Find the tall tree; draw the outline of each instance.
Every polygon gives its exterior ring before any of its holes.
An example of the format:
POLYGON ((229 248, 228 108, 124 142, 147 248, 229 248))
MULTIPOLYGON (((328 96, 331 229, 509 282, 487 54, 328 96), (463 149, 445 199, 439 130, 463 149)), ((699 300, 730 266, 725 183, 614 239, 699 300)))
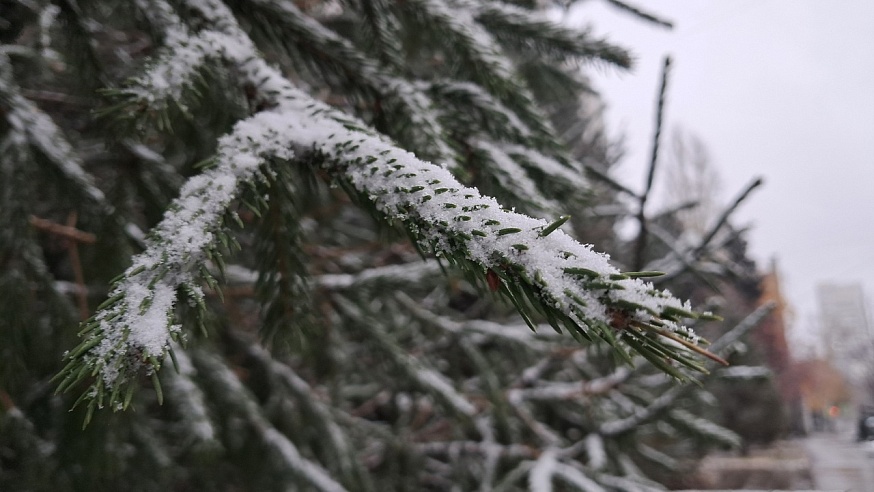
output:
POLYGON ((584 156, 571 154, 544 109, 587 90, 579 68, 592 61, 628 67, 628 52, 601 39, 551 23, 531 2, 449 0, 301 2, 270 0, 20 1, 5 2, 0 60, 0 218, 0 303, 0 408, 0 486, 13 489, 120 489, 377 490, 550 488, 556 480, 580 490, 658 489, 635 465, 645 459, 672 466, 659 447, 683 434, 735 445, 737 436, 690 413, 679 403, 695 386, 677 386, 672 379, 694 379, 763 314, 758 311, 706 351, 686 321, 702 317, 684 303, 642 279, 653 272, 620 272, 606 256, 570 237, 567 213, 593 208, 584 156))
POLYGON ((666 188, 665 202, 668 207, 683 207, 678 216, 684 228, 695 234, 702 234, 718 215, 722 206, 720 202, 721 180, 718 172, 712 161, 706 146, 699 137, 680 126, 675 126, 671 134, 670 156, 666 166, 665 180, 666 188), (692 205, 686 209, 685 205, 692 205))

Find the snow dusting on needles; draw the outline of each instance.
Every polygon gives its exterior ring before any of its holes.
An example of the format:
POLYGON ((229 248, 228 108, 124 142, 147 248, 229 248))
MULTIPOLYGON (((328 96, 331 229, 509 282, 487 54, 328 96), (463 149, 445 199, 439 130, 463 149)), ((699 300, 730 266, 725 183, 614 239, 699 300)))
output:
MULTIPOLYGON (((505 210, 494 199, 481 196, 477 190, 461 184, 444 168, 423 161, 378 137, 330 119, 331 109, 314 102, 307 105, 309 113, 295 121, 308 122, 292 135, 302 148, 314 147, 345 167, 341 170, 358 190, 370 197, 382 213, 390 217, 422 222, 425 227, 419 229, 431 243, 448 250, 456 248, 446 243, 447 235, 466 238, 464 245, 468 258, 490 268, 503 268, 507 262, 523 266, 530 279, 540 279, 537 284, 557 303, 557 307, 584 325, 587 319, 607 319, 607 308, 589 291, 581 288, 578 279, 566 273, 566 269, 581 268, 592 271, 605 278, 620 273, 609 262, 609 258, 577 242, 560 230, 543 237, 541 233, 550 223, 505 210), (586 306, 579 306, 568 292, 585 301, 586 306), (583 313, 580 318, 569 307, 573 305, 583 313)), ((622 290, 609 290, 610 297, 647 307, 658 313, 668 306, 688 310, 689 306, 669 297, 653 296, 652 286, 636 279, 620 280, 622 290)), ((300 94, 300 99, 287 101, 282 105, 290 111, 307 109, 295 108, 305 96, 300 94)))
MULTIPOLYGON (((223 59, 234 67, 242 82, 255 87, 256 97, 268 109, 238 123, 230 134, 220 139, 214 167, 189 180, 158 226, 151 232, 147 250, 137 257, 111 294, 111 303, 93 319, 100 326, 84 344, 91 347, 85 358, 100 369, 108 388, 120 377, 124 380, 143 365, 153 371, 179 327, 172 322, 177 289, 184 286, 197 303, 203 300, 194 272, 205 262, 223 218, 242 184, 263 178, 260 169, 267 159, 291 160, 296 156, 316 152, 325 159, 325 168, 366 196, 388 220, 401 220, 439 255, 462 256, 486 269, 509 272, 532 285, 543 303, 563 313, 582 328, 596 322, 613 325, 613 310, 619 305, 625 316, 647 323, 657 321, 671 331, 681 329, 672 322, 657 319, 666 308, 688 311, 690 307, 637 279, 614 280, 619 273, 604 254, 598 253, 559 230, 544 234, 551 223, 503 209, 498 202, 461 183, 444 167, 421 160, 371 130, 364 123, 317 100, 297 88, 259 56, 253 44, 224 4, 206 0, 190 2, 215 29, 199 32, 200 41, 185 45, 200 53, 167 59, 139 82, 167 83, 166 95, 173 96, 189 81, 192 68, 178 65, 213 58, 223 59), (594 288, 569 271, 585 271, 605 286, 594 288)), ((546 172, 572 174, 561 164, 549 162, 546 172)), ((424 1, 431 9, 443 3, 424 1)), ((167 23, 179 22, 168 14, 167 23)))
POLYGON ((152 231, 147 250, 136 258, 110 296, 120 301, 97 315, 101 330, 95 337, 104 337, 93 353, 97 364, 105 363, 104 378, 109 385, 120 375, 119 370, 131 361, 124 360, 135 354, 140 359, 163 356, 173 334, 179 331, 179 326, 172 323, 177 287, 188 284, 190 294, 202 299, 202 291, 194 282, 193 268, 205 261, 206 249, 216 240, 214 235, 237 192, 241 183, 254 180, 260 176, 259 169, 266 156, 289 160, 294 156, 277 129, 285 125, 285 116, 266 111, 237 124, 232 133, 220 139, 214 167, 188 181, 157 227, 152 231))
POLYGON ((20 94, 12 81, 12 69, 8 56, 0 52, 0 97, 4 97, 7 111, 5 118, 11 128, 9 133, 25 140, 47 158, 66 178, 77 183, 77 187, 84 190, 90 200, 108 212, 112 210, 103 193, 94 183, 93 179, 83 168, 81 162, 59 128, 50 117, 29 100, 20 94))

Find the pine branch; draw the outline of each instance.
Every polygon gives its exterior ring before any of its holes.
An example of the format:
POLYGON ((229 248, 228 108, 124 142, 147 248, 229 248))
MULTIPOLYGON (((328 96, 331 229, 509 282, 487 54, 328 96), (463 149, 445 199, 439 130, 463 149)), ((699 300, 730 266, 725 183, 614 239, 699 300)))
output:
POLYGON ((630 197, 635 199, 640 200, 640 195, 622 184, 607 174, 591 166, 586 166, 586 173, 615 190, 624 193, 630 197))
POLYGON ((307 191, 308 185, 289 166, 279 166, 272 172, 271 183, 263 199, 259 189, 253 195, 257 200, 267 200, 266 206, 253 205, 253 210, 264 209, 255 239, 258 272, 256 284, 257 296, 261 302, 262 319, 261 334, 264 339, 271 342, 281 334, 304 336, 302 332, 312 322, 309 278, 307 268, 307 256, 303 253, 300 222, 307 197, 313 197, 307 191))
MULTIPOLYGON (((163 220, 150 234, 147 250, 135 257, 132 264, 114 286, 107 301, 83 327, 84 340, 68 357, 71 363, 62 374, 64 378, 61 388, 68 388, 89 376, 99 376, 88 395, 89 408, 102 407, 105 401, 114 404, 120 402, 121 395, 132 393, 136 375, 143 367, 155 372, 160 366, 159 362, 168 351, 170 339, 178 339, 181 327, 173 322, 173 309, 177 299, 177 289, 183 289, 192 302, 203 306, 203 293, 197 281, 202 278, 214 282, 203 266, 208 259, 221 265, 220 245, 229 241, 222 224, 240 187, 264 179, 259 169, 267 157, 291 159, 292 155, 284 142, 263 140, 262 128, 271 126, 267 120, 278 118, 275 113, 264 112, 238 124, 233 132, 220 140, 214 167, 188 181, 163 220)), ((124 407, 130 402, 129 396, 124 396, 124 407)))
POLYGON ((105 71, 102 60, 97 50, 97 45, 91 42, 95 33, 103 29, 103 26, 84 11, 77 0, 61 0, 55 3, 59 5, 58 13, 65 36, 64 42, 68 54, 68 64, 76 73, 78 83, 84 82, 89 89, 105 81, 105 71))
POLYGON ((527 141, 532 135, 532 130, 511 110, 478 85, 467 82, 460 82, 449 79, 440 79, 433 81, 418 84, 442 104, 438 106, 444 108, 442 117, 447 118, 472 118, 476 115, 475 121, 469 130, 479 132, 485 130, 487 134, 498 139, 508 139, 514 141, 527 141), (451 107, 455 111, 447 111, 447 106, 451 107))
POLYGON ((617 490, 632 490, 644 492, 663 492, 665 488, 651 481, 642 479, 633 479, 611 475, 603 474, 593 474, 597 480, 606 486, 611 487, 617 490))
POLYGON ((426 260, 425 261, 370 268, 353 274, 323 274, 314 278, 314 283, 321 289, 332 291, 359 291, 389 286, 396 287, 401 290, 415 286, 419 286, 438 275, 442 273, 443 269, 437 260, 426 260))
POLYGON ((418 10, 417 14, 423 16, 423 20, 440 29, 449 37, 446 41, 453 43, 460 51, 460 55, 470 61, 484 87, 501 99, 518 90, 518 86, 514 79, 514 66, 493 38, 474 18, 474 9, 478 6, 472 2, 460 1, 450 3, 444 0, 414 0, 409 3, 418 10))
POLYGON ((618 0, 605 0, 611 5, 622 11, 630 13, 642 19, 669 29, 673 29, 673 23, 658 16, 642 9, 627 2, 618 0))
MULTIPOLYGON (((0 271, 0 308, 10 329, 0 330, 0 431, 19 428, 40 439, 11 447, 12 476, 0 476, 0 488, 38 486, 61 473, 60 489, 90 483, 206 489, 222 486, 326 490, 440 489, 515 490, 528 486, 574 490, 654 490, 634 461, 659 456, 634 446, 649 441, 661 451, 687 436, 730 439, 694 416, 671 410, 693 408, 687 391, 671 392, 672 380, 706 368, 696 335, 681 322, 700 315, 647 282, 648 272, 622 273, 604 256, 564 234, 573 227, 608 245, 611 220, 594 218, 583 165, 608 170, 611 157, 585 78, 572 72, 588 61, 623 56, 589 35, 550 25, 534 2, 451 0, 314 0, 134 0, 135 16, 118 16, 126 7, 76 0, 86 40, 108 70, 100 73, 117 103, 108 116, 129 117, 133 125, 89 125, 88 106, 62 93, 70 73, 54 62, 70 53, 53 22, 58 10, 43 0, 24 19, 18 47, 0 46, 0 56, 15 56, 0 81, 0 206, 0 271), (16 125, 5 121, 16 97, 54 119, 56 135, 84 153, 71 159, 107 192, 114 214, 82 213, 81 232, 27 219, 32 215, 57 220, 77 202, 95 203, 26 133, 40 118, 16 125), (71 295, 109 298, 87 323, 59 378, 82 408, 66 415, 71 399, 47 394, 69 332, 71 295), (311 318, 320 329, 303 350, 272 354, 252 339, 259 328, 307 327, 311 318), (97 236, 73 285, 68 256, 56 262, 51 253, 58 241, 49 228, 68 238, 97 236), (119 409, 135 405, 139 411, 113 417, 99 412, 98 423, 71 441, 66 429, 104 407, 119 409), (134 263, 107 290, 105 279, 110 258, 134 263), (78 190, 72 200, 40 190, 48 179, 78 190), (211 341, 192 336, 197 323, 209 326, 211 341), (507 209, 513 205, 545 215, 544 221, 507 209), (572 154, 560 146, 568 135, 579 139, 572 154), (560 139, 541 114, 545 107, 562 134, 560 139), (217 277, 230 280, 223 307, 217 277), (127 239, 135 240, 143 253, 132 257, 127 239), (20 407, 32 420, 6 418, 20 407), (396 243, 399 233, 407 233, 413 245, 396 243), (151 379, 156 391, 135 392, 151 379), (156 224, 147 239, 138 226, 156 224), (569 223, 566 206, 581 216, 569 223), (158 371, 172 360, 178 371, 158 371)), ((670 257, 669 274, 692 265, 696 273, 724 277, 732 265, 666 236, 681 258, 670 257)), ((725 242, 724 224, 710 238, 708 250, 725 242)), ((595 203, 621 208, 613 193, 595 203)))
POLYGON ((254 344, 247 344, 245 348, 246 354, 257 362, 259 366, 275 377, 290 394, 295 402, 306 410, 308 416, 324 438, 320 443, 331 449, 324 459, 331 462, 331 469, 338 471, 347 478, 346 482, 355 485, 358 490, 372 490, 372 485, 368 475, 358 462, 354 445, 350 441, 345 430, 341 428, 331 408, 327 403, 319 399, 316 391, 289 366, 276 360, 263 348, 254 344))
POLYGON ((145 71, 131 80, 122 88, 105 91, 116 103, 101 111, 104 117, 113 117, 118 121, 132 123, 134 128, 140 131, 153 120, 160 131, 172 131, 170 110, 176 110, 187 118, 191 118, 191 104, 199 101, 201 93, 208 83, 206 77, 219 59, 219 55, 211 45, 213 32, 205 31, 195 34, 188 29, 165 2, 153 2, 149 0, 137 0, 138 9, 150 12, 147 17, 155 28, 163 34, 164 45, 145 71))
POLYGON ((442 442, 436 441, 417 444, 415 449, 422 454, 443 457, 451 457, 465 454, 478 455, 485 455, 491 452, 497 451, 502 458, 519 459, 531 459, 537 457, 537 450, 529 446, 517 444, 502 445, 475 441, 456 441, 442 442))
POLYGON ((514 394, 509 394, 507 400, 516 415, 539 441, 542 447, 549 448, 557 448, 565 444, 565 439, 557 432, 545 423, 536 419, 532 413, 530 407, 525 401, 509 398, 514 394))
POLYGON ((590 397, 602 395, 627 381, 633 372, 627 368, 620 368, 611 374, 588 382, 544 382, 532 388, 520 389, 513 389, 508 396, 509 399, 549 402, 568 400, 583 400, 590 397))
POLYGON ((717 290, 710 280, 705 277, 698 265, 702 256, 713 247, 712 243, 730 217, 742 203, 755 189, 763 184, 762 178, 756 178, 741 191, 732 204, 725 208, 711 227, 695 245, 684 247, 678 244, 669 234, 654 223, 648 224, 648 230, 658 239, 670 249, 671 253, 659 260, 652 261, 643 267, 644 270, 655 270, 664 271, 665 275, 656 280, 656 282, 664 282, 675 278, 686 270, 690 271, 703 281, 717 290))
POLYGON ((401 292, 395 293, 395 299, 417 319, 450 333, 464 336, 479 344, 481 338, 483 343, 498 340, 533 351, 542 353, 548 351, 551 346, 541 340, 551 333, 547 326, 539 327, 544 331, 541 333, 532 333, 528 327, 517 325, 506 325, 483 320, 471 320, 460 323, 443 316, 435 315, 401 292))
POLYGON ((404 65, 403 45, 400 36, 400 22, 391 8, 391 3, 386 0, 358 0, 359 7, 366 21, 362 26, 367 30, 373 46, 373 50, 379 54, 380 61, 386 66, 391 67, 395 70, 401 70, 404 65))
POLYGON ((739 448, 742 442, 740 436, 724 427, 697 416, 681 408, 674 408, 668 412, 669 422, 676 426, 681 427, 689 431, 694 435, 701 438, 714 441, 732 448, 739 448))
POLYGON ((578 490, 586 492, 607 492, 604 488, 595 481, 590 478, 581 470, 571 464, 558 463, 555 468, 555 476, 578 490))
POLYGON ((164 382, 171 405, 176 408, 184 423, 184 431, 195 443, 210 443, 217 444, 218 435, 206 405, 204 393, 194 380, 197 372, 186 350, 175 344, 172 348, 174 355, 173 361, 177 371, 164 371, 164 382))
POLYGON ((644 255, 647 242, 648 228, 648 219, 645 212, 645 207, 654 182, 655 171, 658 160, 666 91, 671 58, 665 57, 663 64, 662 75, 656 111, 656 123, 652 143, 651 158, 644 190, 639 196, 637 216, 639 227, 639 232, 635 243, 634 260, 633 264, 635 269, 642 269, 646 261, 644 255))
POLYGON ((604 256, 580 244, 546 222, 502 209, 498 203, 459 183, 446 169, 420 160, 368 130, 364 124, 305 95, 261 59, 231 13, 219 2, 191 0, 188 5, 216 30, 201 31, 200 37, 211 41, 203 46, 235 66, 244 83, 254 84, 259 99, 271 107, 237 124, 232 132, 220 140, 214 167, 188 181, 162 222, 152 232, 148 249, 135 259, 100 310, 85 326, 83 343, 69 355, 62 390, 93 375, 98 377, 82 398, 90 400, 89 408, 127 400, 138 371, 157 371, 172 339, 180 337, 180 326, 171 321, 179 287, 193 302, 203 304, 203 295, 197 283, 199 270, 207 258, 221 265, 218 241, 229 238, 222 232, 223 219, 242 185, 256 182, 267 159, 317 161, 357 199, 368 204, 383 219, 401 222, 422 245, 477 277, 490 270, 501 278, 500 292, 515 304, 526 320, 539 313, 557 329, 564 327, 582 341, 597 336, 617 347, 622 340, 659 367, 680 378, 682 374, 662 361, 668 357, 696 370, 688 349, 650 335, 642 327, 654 326, 695 343, 696 336, 678 324, 681 318, 695 316, 686 305, 641 281, 619 273, 604 256))
POLYGON ((484 171, 495 178, 500 189, 508 196, 521 199, 529 212, 536 216, 558 215, 563 211, 560 205, 542 195, 535 182, 515 160, 496 144, 483 140, 471 141, 471 145, 486 158, 480 161, 485 165, 484 171))
POLYGON ((621 68, 629 68, 631 64, 631 56, 626 50, 599 39, 592 39, 590 33, 573 30, 549 20, 540 12, 528 10, 505 3, 493 1, 481 1, 470 5, 477 20, 492 32, 497 34, 501 40, 515 48, 519 51, 533 57, 548 56, 561 61, 577 59, 584 60, 599 60, 621 68))
POLYGON ((642 443, 637 445, 637 450, 640 454, 651 462, 659 465, 667 469, 672 472, 676 472, 680 470, 680 462, 667 454, 660 451, 652 447, 642 443))
MULTIPOLYGON (((348 490, 335 481, 324 468, 304 457, 291 440, 279 431, 262 415, 257 402, 251 394, 241 383, 235 374, 220 361, 204 353, 197 353, 194 361, 200 372, 215 388, 215 394, 227 408, 242 417, 249 427, 250 431, 255 433, 262 445, 280 459, 283 466, 294 473, 304 482, 318 490, 325 492, 341 492, 348 490)), ((300 484, 288 483, 287 487, 296 487, 300 484)))
MULTIPOLYGON (((677 399, 688 391, 691 386, 674 386, 653 400, 644 408, 640 409, 630 416, 623 418, 612 420, 601 425, 597 432, 603 436, 617 436, 629 432, 643 423, 653 419, 672 406, 677 399)), ((721 353, 740 338, 760 323, 774 308, 774 304, 765 304, 752 313, 712 344, 710 348, 713 353, 721 353)))
POLYGON ((368 332, 379 348, 391 359, 393 363, 408 379, 438 398, 452 411, 462 417, 472 418, 478 411, 467 398, 454 389, 452 383, 438 371, 426 365, 424 361, 417 360, 399 349, 396 343, 378 328, 379 324, 360 309, 353 303, 338 296, 334 301, 341 312, 351 319, 357 320, 357 324, 368 332))
POLYGON ((730 206, 726 208, 711 227, 709 231, 705 234, 700 243, 692 252, 693 257, 698 257, 710 243, 719 231, 725 224, 731 215, 749 195, 753 191, 765 182, 760 176, 748 184, 735 199, 730 206))
MULTIPOLYGON (((340 71, 340 79, 346 81, 343 88, 365 87, 368 93, 362 95, 368 99, 376 95, 375 107, 376 116, 384 123, 380 126, 390 136, 396 139, 409 150, 419 153, 423 157, 454 165, 455 153, 444 141, 444 129, 434 116, 434 104, 409 82, 397 76, 388 75, 379 62, 371 59, 350 42, 304 14, 289 0, 253 0, 238 3, 238 7, 253 11, 260 21, 254 24, 269 30, 270 36, 289 51, 304 53, 322 69, 337 67, 340 71)), ((332 79, 326 76, 325 82, 331 85, 332 79)))
POLYGON ((528 487, 531 492, 552 492, 552 482, 558 463, 556 457, 556 450, 552 449, 547 449, 538 457, 530 471, 528 479, 528 487))
POLYGON ((6 121, 10 127, 9 131, 26 140, 31 148, 44 157, 75 191, 105 214, 111 213, 112 209, 107 202, 104 193, 96 186, 93 178, 84 169, 81 161, 61 131, 48 115, 20 94, 20 89, 13 80, 12 67, 8 57, 0 52, 0 103, 3 107, 6 121))
POLYGON ((459 57, 462 63, 453 63, 452 68, 465 72, 468 77, 513 110, 544 141, 546 146, 555 149, 562 148, 548 122, 548 118, 536 107, 533 97, 518 79, 513 63, 490 33, 475 20, 474 13, 478 3, 461 0, 450 4, 443 0, 413 0, 408 3, 413 17, 419 20, 421 28, 434 31, 435 39, 442 40, 446 47, 447 52, 459 57))
POLYGON ((549 188, 557 188, 571 196, 586 196, 590 186, 589 182, 585 179, 581 171, 583 167, 580 163, 573 162, 565 163, 524 146, 512 144, 508 144, 504 147, 510 155, 519 159, 529 172, 542 178, 549 188))

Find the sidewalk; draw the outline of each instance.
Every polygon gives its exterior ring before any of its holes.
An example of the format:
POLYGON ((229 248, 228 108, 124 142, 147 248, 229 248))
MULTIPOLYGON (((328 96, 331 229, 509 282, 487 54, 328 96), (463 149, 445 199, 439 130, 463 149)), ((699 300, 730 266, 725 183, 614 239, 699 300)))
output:
POLYGON ((703 460, 698 471, 698 477, 700 481, 699 490, 767 490, 772 491, 781 490, 810 490, 814 488, 810 457, 801 440, 779 441, 766 448, 753 449, 748 456, 724 455, 712 455, 703 460))
POLYGON ((697 473, 701 484, 697 490, 794 491, 839 492, 874 492, 874 442, 857 442, 849 425, 839 426, 838 432, 824 432, 814 433, 803 439, 776 442, 767 448, 752 450, 748 456, 734 456, 716 455, 705 458, 697 473))
POLYGON ((810 458, 813 477, 816 487, 823 490, 838 490, 848 492, 874 492, 874 446, 870 443, 862 443, 856 442, 851 432, 844 431, 835 433, 816 433, 801 441, 810 458))

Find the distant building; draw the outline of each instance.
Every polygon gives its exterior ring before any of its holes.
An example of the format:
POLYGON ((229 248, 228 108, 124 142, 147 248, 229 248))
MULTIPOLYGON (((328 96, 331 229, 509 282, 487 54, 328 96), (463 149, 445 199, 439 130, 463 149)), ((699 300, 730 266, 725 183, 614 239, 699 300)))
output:
POLYGON ((792 310, 781 291, 781 279, 776 258, 772 258, 768 270, 762 274, 760 285, 761 293, 758 304, 772 303, 774 308, 767 318, 762 321, 752 334, 757 345, 762 351, 767 365, 774 373, 774 380, 789 417, 789 432, 794 435, 801 435, 805 433, 805 416, 824 407, 811 395, 819 389, 821 379, 810 377, 814 371, 806 371, 804 367, 794 362, 786 336, 792 321, 792 310))
MULTIPOLYGON (((761 292, 758 304, 774 303, 774 309, 770 314, 753 333, 758 343, 762 348, 768 365, 780 378, 787 373, 791 363, 791 356, 786 337, 787 326, 791 323, 791 310, 782 294, 780 276, 776 259, 771 259, 769 270, 762 275, 760 284, 761 292)), ((784 386, 780 380, 781 386, 780 390, 785 400, 791 396, 793 390, 788 386, 784 386)))
MULTIPOLYGON (((819 304, 821 325, 827 360, 835 367, 844 374, 851 386, 860 390, 867 386, 874 358, 869 312, 861 286, 857 284, 820 284, 817 288, 817 296, 819 304)), ((870 395, 858 395, 869 401, 870 395)))

